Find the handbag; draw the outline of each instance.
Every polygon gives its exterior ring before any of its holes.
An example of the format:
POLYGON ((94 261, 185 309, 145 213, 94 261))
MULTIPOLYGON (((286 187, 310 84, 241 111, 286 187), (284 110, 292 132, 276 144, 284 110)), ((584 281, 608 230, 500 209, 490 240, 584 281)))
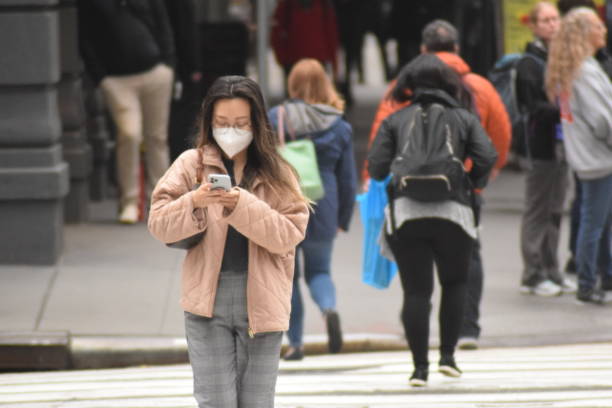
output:
POLYGON ((386 192, 386 187, 389 182, 390 176, 384 181, 380 181, 370 180, 368 191, 357 196, 360 210, 360 216, 364 229, 364 236, 362 256, 362 282, 378 289, 383 289, 388 288, 393 278, 397 272, 397 265, 382 255, 380 246, 378 242, 379 237, 384 224, 384 210, 388 200, 386 192))
MULTIPOLYGON (((204 231, 195 234, 191 236, 175 242, 171 243, 166 243, 166 246, 171 248, 188 250, 199 244, 202 239, 204 235, 204 231)), ((197 149, 198 153, 198 165, 196 171, 196 182, 193 187, 191 191, 198 189, 202 182, 203 170, 203 156, 202 149, 197 149)))
POLYGON ((312 201, 316 201, 322 198, 325 193, 323 184, 320 176, 315 147, 313 142, 308 138, 296 140, 290 128, 291 140, 285 143, 284 118, 286 114, 284 106, 282 104, 279 108, 278 131, 280 143, 278 150, 282 157, 293 166, 298 175, 301 189, 303 194, 312 201))

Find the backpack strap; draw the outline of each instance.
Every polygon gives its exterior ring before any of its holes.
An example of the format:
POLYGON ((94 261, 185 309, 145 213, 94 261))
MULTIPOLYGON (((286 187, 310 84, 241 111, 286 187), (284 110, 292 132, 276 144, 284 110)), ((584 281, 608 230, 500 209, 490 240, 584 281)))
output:
POLYGON ((285 119, 288 119, 286 124, 289 134, 290 140, 295 140, 296 136, 295 135, 295 131, 291 125, 288 117, 286 109, 284 104, 281 104, 278 109, 278 134, 281 147, 285 144, 285 119))
POLYGON ((195 182, 197 185, 201 185, 202 181, 204 168, 203 159, 203 149, 198 147, 197 151, 198 155, 198 161, 196 169, 196 177, 195 182))

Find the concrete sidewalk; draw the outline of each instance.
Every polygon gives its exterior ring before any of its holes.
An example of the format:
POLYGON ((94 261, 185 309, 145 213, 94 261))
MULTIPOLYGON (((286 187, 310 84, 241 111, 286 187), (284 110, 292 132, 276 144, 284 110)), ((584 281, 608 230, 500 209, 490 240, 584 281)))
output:
MULTIPOLYGON (((49 364, 55 368, 108 366, 180 362, 186 360, 182 311, 178 304, 183 251, 168 248, 151 237, 144 224, 126 226, 115 223, 116 207, 114 200, 91 204, 91 221, 83 225, 65 225, 65 250, 56 266, 0 266, 0 350, 10 350, 11 359, 4 352, 0 356, 0 364, 28 360, 34 363, 44 361, 35 351, 54 345, 55 349, 49 364), (41 346, 26 348, 18 348, 27 344, 41 346)), ((518 289, 522 265, 519 247, 520 212, 523 200, 523 174, 505 170, 485 191, 486 206, 483 216, 482 243, 486 277, 481 320, 483 331, 480 344, 486 347, 573 343, 612 340, 612 315, 610 305, 602 307, 577 305, 573 296, 546 299, 520 295, 518 289)), ((346 339, 346 351, 393 350, 406 347, 398 315, 401 305, 401 289, 397 278, 387 290, 381 291, 361 283, 362 226, 356 212, 349 233, 340 235, 336 241, 332 264, 333 276, 337 286, 338 306, 346 339)), ((358 163, 362 164, 367 146, 367 136, 381 89, 356 88, 360 103, 347 114, 355 130, 355 151, 358 163)), ((325 327, 319 312, 304 292, 306 313, 305 331, 308 352, 325 352, 325 327)), ((567 259, 567 216, 563 221, 563 233, 559 252, 561 263, 567 259)), ((431 339, 437 345, 437 294, 434 294, 431 339)))

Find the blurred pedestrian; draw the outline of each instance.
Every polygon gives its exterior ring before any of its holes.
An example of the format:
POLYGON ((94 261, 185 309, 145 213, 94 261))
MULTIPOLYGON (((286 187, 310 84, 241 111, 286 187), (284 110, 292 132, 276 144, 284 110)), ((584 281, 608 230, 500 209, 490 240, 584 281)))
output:
MULTIPOLYGON (((511 130, 510 121, 502 100, 492 84, 485 78, 472 72, 469 66, 458 54, 460 50, 458 33, 454 26, 443 20, 436 20, 425 26, 422 35, 421 53, 434 53, 446 64, 459 74, 473 98, 476 111, 482 125, 497 151, 498 158, 491 173, 490 179, 494 179, 506 163, 511 140, 511 130)), ((470 264, 467 286, 467 301, 458 346, 463 349, 477 349, 481 330, 479 322, 480 310, 480 303, 482 296, 484 275, 480 239, 474 241, 474 248, 470 264)), ((484 203, 480 190, 476 190, 474 209, 476 218, 480 222, 480 214, 484 203)))
MULTIPOLYGON (((392 164, 401 166, 404 153, 410 145, 406 137, 411 137, 410 143, 414 145, 418 132, 423 132, 421 139, 426 146, 446 146, 451 155, 462 162, 469 157, 474 164, 466 176, 470 183, 462 176, 461 186, 447 199, 439 201, 427 198, 417 199, 398 194, 400 184, 392 182, 384 237, 381 243, 388 245, 398 265, 404 296, 401 318, 413 358, 414 370, 409 383, 414 386, 423 386, 427 383, 429 362, 428 355, 430 302, 434 284, 434 263, 442 289, 439 320, 440 328, 440 350, 439 371, 447 376, 460 377, 461 371, 454 360, 454 353, 461 327, 466 300, 466 287, 474 242, 477 236, 475 216, 471 205, 473 194, 472 188, 481 188, 485 186, 497 155, 477 116, 471 112, 472 97, 462 83, 459 75, 434 55, 422 54, 405 67, 400 74, 391 97, 399 103, 411 100, 412 104, 386 118, 380 127, 368 156, 368 171, 375 180, 384 180, 390 173, 392 164), (424 134, 428 129, 437 127, 426 124, 439 122, 427 118, 437 112, 447 125, 438 127, 440 133, 424 134), (417 122, 422 122, 423 130, 412 130, 417 122)), ((414 183, 419 184, 434 178, 413 176, 414 183)))
POLYGON ((202 76, 201 45, 199 28, 196 22, 196 13, 195 0, 164 0, 174 35, 176 54, 176 71, 170 117, 169 130, 169 138, 170 160, 174 161, 181 153, 192 146, 196 135, 196 118, 202 99, 202 76))
MULTIPOLYGON (((290 99, 271 109, 269 115, 273 127, 278 130, 282 114, 285 133, 296 139, 310 138, 315 146, 318 164, 325 191, 324 197, 317 201, 310 218, 305 240, 298 247, 304 262, 304 276, 312 298, 316 303, 326 322, 329 352, 338 353, 343 343, 339 316, 336 307, 336 289, 331 277, 331 261, 334 241, 339 231, 347 232, 354 208, 356 189, 356 169, 353 152, 352 128, 343 118, 344 101, 340 98, 321 64, 313 59, 303 59, 295 64, 289 76, 287 87, 290 99)), ((293 283, 292 308, 288 334, 290 346, 284 356, 285 360, 299 360, 303 358, 303 339, 304 311, 297 265, 293 283)))
POLYGON ((117 143, 116 148, 120 203, 118 220, 129 225, 137 222, 139 215, 138 205, 140 156, 141 144, 144 143, 147 190, 151 190, 168 167, 169 159, 167 140, 167 132, 173 77, 174 53, 174 41, 163 0, 80 0, 78 4, 80 45, 82 56, 89 74, 102 91, 117 129, 117 143))
MULTIPOLYGON (((582 191, 579 178, 574 173, 574 196, 571 207, 570 218, 571 216, 569 242, 570 256, 566 264, 565 271, 572 274, 576 273, 575 261, 576 243, 579 227, 580 214, 582 191)), ((597 12, 597 7, 593 0, 558 0, 557 5, 562 16, 566 14, 572 9, 578 7, 589 7, 597 12)), ((612 57, 606 47, 604 47, 596 51, 595 57, 610 79, 612 79, 612 57)), ((600 273, 604 275, 605 266, 610 262, 608 259, 610 255, 605 251, 600 251, 599 262, 600 273)), ((611 226, 605 229, 601 239, 600 248, 605 248, 610 246, 610 230, 611 226)), ((612 282, 607 282, 604 286, 608 287, 608 290, 612 290, 612 282)), ((612 10, 612 1, 608 5, 612 10)))
POLYGON ((529 25, 535 40, 527 44, 524 55, 517 65, 516 83, 517 99, 521 111, 526 113, 526 141, 529 163, 525 178, 525 203, 522 220, 520 237, 523 266, 520 287, 520 293, 547 297, 576 292, 576 285, 574 281, 564 276, 560 269, 557 252, 558 251, 562 212, 568 186, 569 172, 562 148, 563 138, 559 123, 559 110, 556 104, 549 101, 544 88, 544 75, 546 68, 549 44, 559 30, 560 21, 558 9, 551 2, 539 2, 532 9, 529 15, 529 25))
MULTIPOLYGON (((546 77, 546 91, 551 102, 558 102, 560 106, 566 154, 570 165, 580 180, 582 192, 579 228, 576 246, 576 265, 578 277, 578 291, 576 295, 579 301, 600 304, 605 300, 604 294, 597 285, 597 260, 600 249, 609 253, 611 247, 600 248, 601 238, 612 217, 612 83, 594 57, 595 53, 606 45, 606 26, 592 9, 581 7, 569 12, 563 19, 560 31, 552 42, 546 77)), ((612 265, 609 261, 604 270, 604 278, 612 280, 612 265)))
POLYGON ((308 221, 308 203, 302 195, 293 169, 277 153, 275 135, 271 132, 259 86, 252 80, 239 76, 224 76, 215 81, 204 100, 201 116, 200 131, 195 148, 184 152, 171 166, 154 190, 148 224, 150 232, 162 242, 174 242, 205 231, 201 241, 188 251, 184 262, 181 305, 185 311, 185 325, 189 356, 194 376, 194 394, 200 408, 253 407, 272 408, 283 332, 288 328, 295 246, 303 239, 308 221), (228 191, 212 189, 206 177, 214 173, 229 174, 233 187, 228 191), (199 167, 205 178, 199 187, 193 188, 199 167))
POLYGON ((272 19, 271 38, 271 45, 277 60, 283 69, 286 79, 295 63, 304 58, 312 58, 318 60, 326 69, 330 67, 335 80, 337 73, 337 56, 339 44, 337 22, 332 0, 279 0, 272 19))
MULTIPOLYGON (((426 25, 421 36, 422 40, 421 53, 433 53, 458 74, 473 97, 474 105, 481 124, 490 138, 498 154, 498 158, 491 173, 491 179, 495 178, 501 168, 506 164, 511 138, 511 129, 508 115, 499 95, 491 83, 485 78, 472 72, 467 64, 458 54, 460 50, 458 33, 453 25, 443 20, 435 20, 426 25)), ((480 242, 478 238, 474 244, 474 248, 468 278, 468 292, 464 318, 459 341, 459 347, 465 349, 473 349, 478 347, 478 340, 481 330, 479 323, 480 312, 479 308, 482 295, 484 274, 481 253, 480 242)), ((380 102, 370 134, 370 144, 373 142, 381 122, 391 114, 404 107, 406 103, 398 103, 394 98, 386 97, 380 102)), ((483 200, 478 190, 475 198, 474 209, 476 217, 479 221, 483 200)), ((394 80, 388 88, 387 95, 391 93, 396 84, 394 80)), ((367 169, 364 169, 363 177, 366 184, 368 176, 367 169)))

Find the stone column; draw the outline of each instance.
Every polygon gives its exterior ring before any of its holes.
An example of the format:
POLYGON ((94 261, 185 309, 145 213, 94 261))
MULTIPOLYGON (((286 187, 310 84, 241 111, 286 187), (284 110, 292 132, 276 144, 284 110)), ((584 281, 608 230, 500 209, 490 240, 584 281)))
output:
POLYGON ((76 0, 60 0, 59 16, 60 30, 60 54, 61 80, 58 90, 59 104, 62 126, 63 159, 69 164, 70 174, 70 191, 64 202, 64 216, 66 222, 76 223, 88 220, 89 190, 89 177, 92 166, 92 151, 86 140, 85 115, 82 91, 82 75, 83 67, 79 57, 76 0))
POLYGON ((60 79, 59 27, 58 21, 57 0, 0 0, 0 97, 0 264, 54 264, 62 251, 63 237, 63 199, 68 192, 69 186, 68 166, 62 159, 62 151, 60 143, 61 125, 57 101, 57 85, 60 79))

